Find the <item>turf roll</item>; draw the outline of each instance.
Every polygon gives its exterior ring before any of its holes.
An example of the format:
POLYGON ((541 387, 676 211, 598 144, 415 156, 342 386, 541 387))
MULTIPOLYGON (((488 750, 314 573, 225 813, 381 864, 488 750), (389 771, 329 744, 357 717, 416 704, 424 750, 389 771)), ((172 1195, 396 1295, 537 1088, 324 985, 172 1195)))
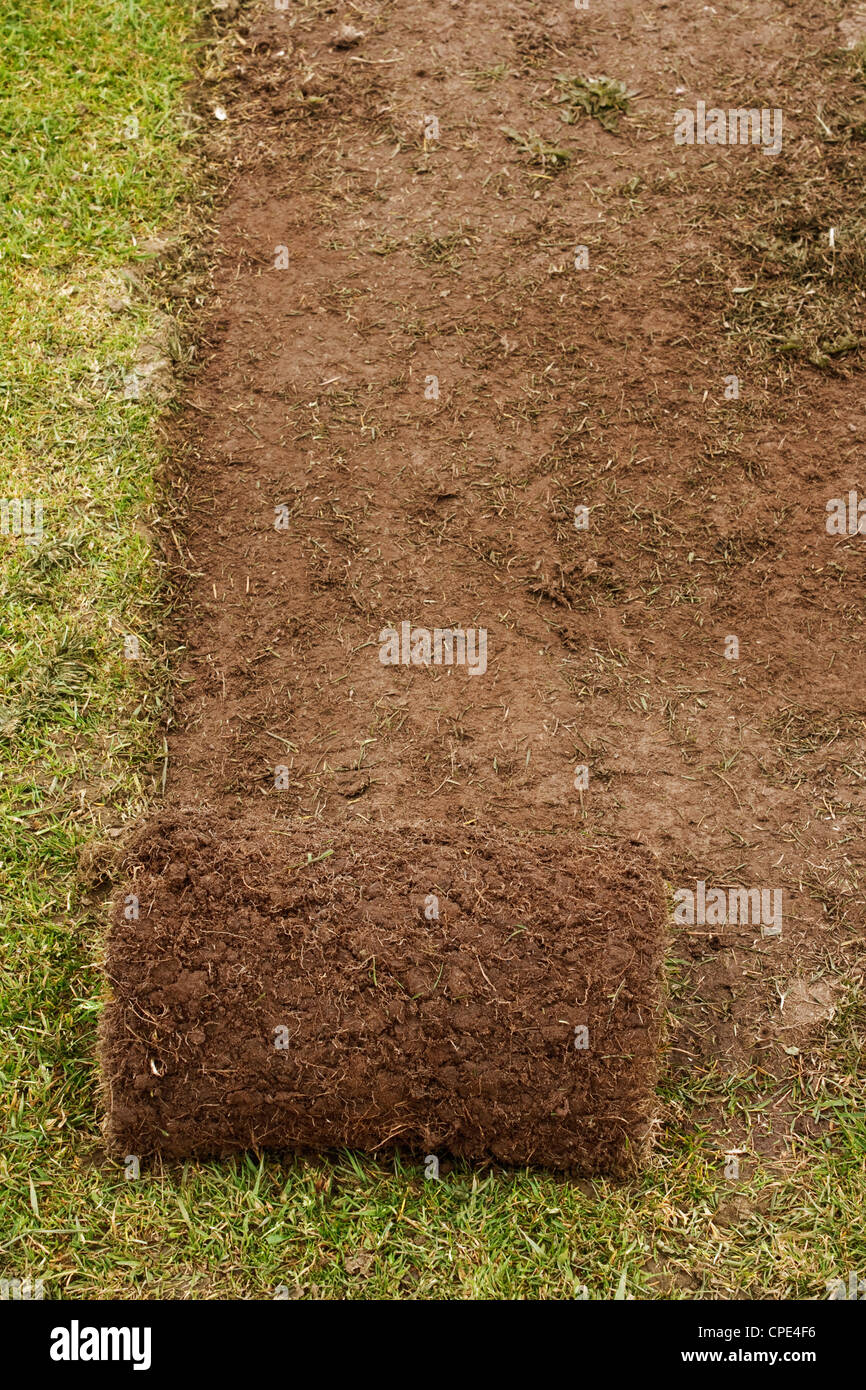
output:
POLYGON ((192 811, 155 817, 130 849, 125 886, 107 943, 107 999, 100 1042, 108 1144, 117 1155, 203 1157, 250 1149, 388 1151, 538 1165, 585 1174, 625 1174, 639 1164, 652 1127, 660 1038, 661 965, 666 927, 665 899, 656 863, 643 846, 562 833, 521 835, 434 825, 379 828, 360 823, 331 830, 223 819, 192 811))

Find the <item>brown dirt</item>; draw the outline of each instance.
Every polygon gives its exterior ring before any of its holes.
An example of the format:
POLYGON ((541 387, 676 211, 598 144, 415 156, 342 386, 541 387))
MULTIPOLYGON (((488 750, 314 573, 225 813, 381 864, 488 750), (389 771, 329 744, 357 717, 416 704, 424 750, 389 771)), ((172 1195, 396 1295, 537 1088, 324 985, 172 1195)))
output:
MULTIPOLYGON (((785 1083, 819 1042, 834 1005, 862 975, 864 762, 863 539, 826 534, 825 501, 864 486, 861 351, 824 358, 776 350, 743 329, 748 284, 770 305, 778 268, 751 233, 768 216, 773 236, 817 238, 841 211, 814 180, 837 177, 855 145, 817 142, 815 93, 848 99, 850 80, 818 65, 841 44, 836 6, 810 0, 717 7, 593 0, 590 13, 505 0, 496 5, 432 3, 260 11, 232 49, 217 93, 229 116, 216 139, 228 174, 199 370, 172 438, 178 455, 179 567, 186 573, 182 694, 169 735, 168 804, 294 834, 383 832, 400 821, 507 834, 543 831, 647 843, 672 883, 781 887, 786 908, 782 938, 763 940, 752 926, 679 928, 673 952, 672 1070, 759 1068, 768 1086, 785 1083), (675 147, 672 113, 699 100, 785 109, 785 148, 772 160, 753 148, 675 147), (385 666, 378 660, 379 630, 402 623, 486 628, 489 668, 385 666), (587 116, 565 125, 555 104, 557 73, 608 73, 639 93, 614 132, 587 116), (571 150, 567 168, 534 164, 503 126, 571 150), (784 1013, 786 990, 822 1006, 784 1013), (332 42, 344 21, 365 31, 362 40, 332 42), (723 399, 727 374, 742 377, 741 400, 723 399), (575 245, 589 247, 589 270, 572 269, 575 245), (571 524, 579 505, 591 508, 588 532, 571 524), (739 636, 739 661, 724 658, 727 634, 739 636), (575 790, 575 766, 589 766, 589 789, 575 790), (428 114, 439 118, 439 140, 422 135, 428 114), (275 269, 276 247, 288 247, 288 269, 275 269), (429 376, 439 377, 439 399, 424 397, 429 376)), ((851 289, 851 326, 862 331, 862 295, 851 289)), ((843 260, 815 283, 843 286, 843 260)))
POLYGON ((393 1149, 547 1165, 588 1174, 631 1170, 643 1151, 654 1113, 659 1041, 658 979, 667 913, 656 866, 644 850, 575 845, 573 836, 513 836, 411 828, 263 831, 259 822, 217 821, 207 814, 158 817, 139 844, 131 888, 142 903, 138 919, 127 920, 120 905, 107 970, 114 998, 104 1038, 111 1142, 119 1154, 201 1156, 252 1147, 393 1149))

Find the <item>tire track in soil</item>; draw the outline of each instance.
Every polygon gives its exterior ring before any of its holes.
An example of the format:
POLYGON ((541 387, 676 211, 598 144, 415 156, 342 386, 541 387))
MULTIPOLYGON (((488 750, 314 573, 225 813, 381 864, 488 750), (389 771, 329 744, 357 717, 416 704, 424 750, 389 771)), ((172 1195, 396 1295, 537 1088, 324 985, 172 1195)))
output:
MULTIPOLYGON (((758 1065, 782 1080, 792 1071, 783 1046, 807 1042, 821 1017, 788 1031, 778 1006, 777 980, 809 981, 831 959, 837 980, 858 970, 863 799, 862 758, 862 550, 835 551, 823 528, 824 501, 853 485, 866 419, 851 379, 803 370, 749 377, 750 400, 731 417, 719 383, 738 363, 697 282, 737 182, 763 162, 760 150, 680 150, 670 137, 677 85, 710 99, 735 65, 768 105, 800 109, 793 52, 836 42, 828 6, 743 4, 737 15, 594 1, 592 15, 517 4, 366 5, 358 45, 334 48, 340 16, 315 7, 254 14, 227 85, 233 175, 219 224, 206 353, 175 435, 189 485, 186 688, 170 733, 169 805, 202 805, 238 817, 258 805, 263 824, 446 823, 642 838, 660 854, 668 879, 783 887, 787 914, 783 939, 762 942, 749 927, 678 935, 674 954, 687 963, 674 1017, 673 1067, 758 1065), (381 665, 379 630, 402 623, 487 629, 487 672, 381 665), (617 134, 588 119, 564 126, 550 100, 556 72, 620 76, 639 96, 617 134), (791 711, 841 723, 831 759, 819 739, 793 778, 782 764, 777 725, 791 711), (533 166, 500 131, 504 125, 566 144, 573 158, 561 174, 533 166), (735 456, 757 466, 734 468, 713 449, 725 429, 737 433, 735 456), (741 661, 723 660, 725 634, 741 634, 741 661), (576 244, 589 246, 589 271, 571 268, 576 244), (589 791, 574 790, 575 765, 590 766, 589 791), (574 530, 577 505, 591 507, 590 531, 574 530), (438 141, 421 136, 428 113, 439 119, 438 141), (288 767, 289 788, 274 789, 274 766, 288 767), (424 398, 430 375, 439 377, 439 400, 424 398), (288 268, 275 269, 276 247, 288 247, 288 268), (288 529, 275 529, 275 508, 288 509, 288 529)), ((798 159, 796 122, 773 179, 798 159)))

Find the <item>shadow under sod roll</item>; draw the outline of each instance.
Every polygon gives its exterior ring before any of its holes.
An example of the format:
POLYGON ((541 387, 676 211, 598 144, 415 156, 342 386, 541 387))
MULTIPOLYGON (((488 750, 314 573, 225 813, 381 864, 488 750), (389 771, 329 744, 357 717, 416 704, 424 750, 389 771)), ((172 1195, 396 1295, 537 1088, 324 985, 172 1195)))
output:
POLYGON ((652 1125, 661 1033, 661 973, 667 914, 658 867, 650 853, 635 842, 592 841, 575 834, 517 834, 436 826, 287 828, 189 811, 154 818, 132 847, 107 951, 109 989, 100 1040, 107 1141, 118 1155, 201 1157, 248 1149, 323 1150, 342 1148, 534 1164, 586 1174, 624 1174, 638 1165, 652 1125))

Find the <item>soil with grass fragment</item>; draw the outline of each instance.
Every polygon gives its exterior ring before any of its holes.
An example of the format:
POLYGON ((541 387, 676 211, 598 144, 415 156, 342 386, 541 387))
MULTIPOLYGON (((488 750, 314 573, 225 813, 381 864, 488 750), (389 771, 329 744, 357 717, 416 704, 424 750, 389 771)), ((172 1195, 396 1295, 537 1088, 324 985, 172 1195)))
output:
MULTIPOLYGON (((357 854, 356 899, 388 863, 387 910, 424 878, 419 856, 445 854, 452 831, 517 859, 535 893, 523 910, 541 931, 545 901, 570 920, 556 877, 533 873, 519 841, 559 846, 564 866, 608 840, 613 870, 623 841, 650 846, 669 881, 783 889, 783 936, 764 940, 755 924, 678 928, 672 952, 671 1074, 758 1071, 768 1095, 781 1095, 804 1066, 821 1078, 826 1021, 862 976, 864 763, 863 538, 827 534, 825 502, 861 487, 866 423, 860 386, 862 306, 852 279, 816 243, 807 249, 808 282, 790 278, 790 251, 773 258, 785 227, 815 228, 841 208, 835 256, 860 256, 858 209, 846 200, 863 163, 844 131, 823 145, 812 114, 814 84, 832 81, 837 105, 858 96, 830 6, 749 4, 711 17, 682 2, 653 8, 597 0, 591 12, 436 2, 369 8, 353 41, 339 41, 336 11, 256 12, 220 90, 227 187, 200 367, 174 435, 188 509, 176 531, 185 589, 183 692, 169 736, 168 813, 204 817, 192 860, 243 864, 264 936, 241 927, 258 995, 239 993, 238 1034, 265 1042, 274 1007, 298 1003, 293 936, 277 951, 280 895, 305 891, 276 849, 339 843, 357 854), (697 102, 785 109, 784 149, 674 146, 673 112, 697 102), (487 630, 487 667, 382 665, 379 633, 402 624, 487 630), (628 89, 628 105, 605 123, 578 106, 562 120, 562 79, 604 75, 628 89), (815 997, 825 1005, 790 1022, 784 1000, 815 997)), ((151 1087, 141 1018, 124 1061, 118 1010, 132 1008, 133 963, 147 992, 175 981, 171 960, 198 974, 209 951, 193 903, 225 933, 212 888, 171 886, 164 848, 147 852, 148 907, 138 924, 118 923, 110 941, 109 1080, 147 1080, 122 1121, 148 1145, 161 1128, 172 1151, 280 1137, 275 1077, 286 1057, 256 1054, 260 1122, 237 1109, 210 1131, 168 1079, 151 1087)), ((332 1117, 334 1142, 378 1143, 405 1135, 481 1152, 481 1112, 398 1116, 392 1095, 360 1105, 370 1074, 359 1065, 332 1117)), ((351 997, 387 1086, 396 1073, 399 1035, 377 1011, 418 992, 400 976, 428 957, 429 932, 342 914, 357 970, 383 939, 396 967, 384 999, 351 997)), ((535 1130, 513 1130, 514 1077, 481 1060, 481 1035, 463 1039, 501 1106, 486 1152, 515 1157, 566 1157, 538 1094, 520 1101, 535 1130)), ((194 1046, 169 993, 146 1020, 189 1070, 194 1046)), ((341 1014, 325 984, 320 1009, 300 1014, 311 1057, 339 1032, 341 1014)), ((553 1009, 603 954, 553 974, 536 999, 553 1009)), ((771 1150, 787 1144, 784 1111, 769 1104, 749 1142, 771 1150)), ((422 1044, 439 1048, 459 1021, 444 1002, 422 1044)), ((719 1144, 740 1137, 737 1118, 715 1115, 719 1144)), ((319 956, 337 991, 348 981, 338 956, 319 956)), ((525 1062, 541 1089, 551 1078, 530 1048, 525 1062)), ((478 919, 480 963, 500 960, 478 919)), ((218 1052, 229 1022, 214 1016, 218 1052)))

